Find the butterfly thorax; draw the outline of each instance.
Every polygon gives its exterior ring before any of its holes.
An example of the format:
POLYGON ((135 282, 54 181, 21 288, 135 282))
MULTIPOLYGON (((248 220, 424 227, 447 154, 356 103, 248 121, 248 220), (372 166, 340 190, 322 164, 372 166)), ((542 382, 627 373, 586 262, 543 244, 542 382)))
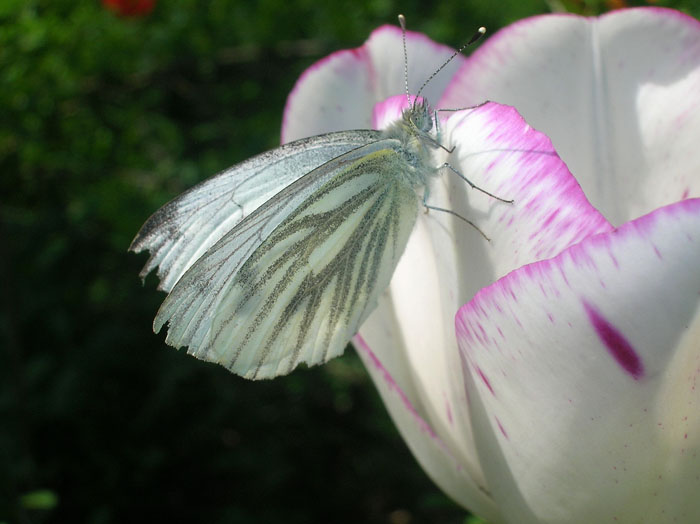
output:
POLYGON ((399 152, 411 168, 406 174, 412 186, 426 186, 429 176, 438 172, 433 166, 432 153, 439 145, 433 134, 434 124, 430 109, 427 103, 419 100, 403 110, 402 117, 385 129, 383 137, 398 140, 400 144, 399 152))

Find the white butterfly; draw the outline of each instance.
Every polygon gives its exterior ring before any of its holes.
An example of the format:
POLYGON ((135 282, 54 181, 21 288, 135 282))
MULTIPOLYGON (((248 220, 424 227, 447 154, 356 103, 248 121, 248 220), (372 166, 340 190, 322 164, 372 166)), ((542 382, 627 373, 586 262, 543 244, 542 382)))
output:
POLYGON ((382 132, 370 130, 336 132, 296 141, 249 159, 201 183, 164 206, 146 221, 129 248, 137 253, 147 249, 151 255, 140 276, 144 277, 155 267, 161 280, 159 288, 169 292, 154 321, 155 333, 168 323, 167 343, 178 348, 184 346, 197 358, 218 363, 246 378, 269 378, 291 372, 299 363, 319 364, 339 355, 376 305, 379 296, 387 287, 408 240, 430 180, 443 166, 434 166, 432 151, 441 146, 428 103, 416 99, 403 112, 402 117, 382 132))

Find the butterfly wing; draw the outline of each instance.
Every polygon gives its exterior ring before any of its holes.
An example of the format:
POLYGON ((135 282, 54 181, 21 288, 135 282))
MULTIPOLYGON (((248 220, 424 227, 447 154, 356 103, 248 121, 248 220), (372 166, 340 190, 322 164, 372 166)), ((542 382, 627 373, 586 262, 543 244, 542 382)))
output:
POLYGON ((146 221, 130 246, 130 250, 137 252, 147 250, 152 254, 139 275, 143 278, 157 267, 160 280, 159 289, 170 291, 187 269, 204 253, 228 232, 261 205, 291 183, 320 165, 351 150, 379 139, 379 133, 371 130, 360 130, 333 133, 295 141, 247 160, 204 181, 162 207, 146 221))
POLYGON ((399 141, 386 139, 352 151, 306 175, 259 209, 226 235, 190 268, 163 303, 155 322, 156 331, 167 321, 169 325, 167 342, 176 347, 188 346, 188 352, 199 358, 218 363, 247 378, 268 378, 288 373, 300 363, 317 364, 341 354, 348 341, 375 306, 379 295, 387 286, 414 224, 418 208, 418 197, 403 172, 409 167, 399 150, 399 141), (316 189, 301 199, 287 196, 302 194, 313 180, 316 189))

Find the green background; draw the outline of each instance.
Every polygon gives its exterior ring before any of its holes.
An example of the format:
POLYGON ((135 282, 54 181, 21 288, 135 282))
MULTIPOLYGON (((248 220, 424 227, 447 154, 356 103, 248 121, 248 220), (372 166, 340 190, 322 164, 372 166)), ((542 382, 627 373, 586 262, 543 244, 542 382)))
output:
MULTIPOLYGON (((126 253, 128 245, 143 221, 164 202, 211 174, 278 144, 283 102, 299 74, 314 61, 337 49, 359 46, 373 29, 405 13, 410 28, 457 47, 482 24, 492 32, 522 17, 564 7, 591 15, 607 9, 603 2, 489 0, 429 3, 422 1, 357 0, 349 1, 161 1, 147 17, 119 17, 98 2, 1 0, 0 5, 0 445, 0 523, 235 522, 276 522, 465 523, 468 514, 442 494, 420 469, 396 431, 354 351, 324 367, 298 371, 278 380, 253 383, 167 347, 150 327, 162 297, 152 275, 142 287, 137 275, 146 257, 126 253)), ((672 4, 698 16, 698 9, 689 1, 672 4)))

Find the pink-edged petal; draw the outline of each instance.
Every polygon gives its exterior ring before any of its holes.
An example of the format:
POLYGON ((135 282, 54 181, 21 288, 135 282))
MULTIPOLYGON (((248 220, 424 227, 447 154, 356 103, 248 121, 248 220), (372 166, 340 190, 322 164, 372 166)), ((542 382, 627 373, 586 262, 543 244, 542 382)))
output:
MULTIPOLYGON (((377 358, 477 486, 485 486, 484 477, 474 443, 459 354, 451 322, 445 322, 480 289, 521 264, 552 256, 569 245, 591 234, 609 230, 610 226, 587 202, 580 189, 545 137, 528 126, 513 108, 491 103, 452 117, 446 130, 447 144, 457 146, 449 161, 481 187, 516 200, 513 204, 502 203, 470 189, 466 183, 446 168, 432 185, 428 203, 440 207, 448 207, 477 224, 492 239, 488 242, 473 228, 457 217, 437 211, 420 215, 388 290, 376 310, 362 327, 360 333, 377 358)), ((459 501, 468 507, 474 494, 465 493, 459 501)))
MULTIPOLYGON (((363 46, 353 49, 336 52, 314 64, 302 74, 289 96, 285 107, 282 128, 282 143, 300 138, 334 131, 371 128, 372 111, 374 104, 394 95, 405 94, 403 45, 400 28, 392 26, 382 26, 373 32, 363 46)), ((406 39, 409 67, 409 91, 414 95, 425 80, 454 52, 451 48, 436 43, 421 34, 407 31, 406 39)), ((466 59, 459 55, 438 75, 431 81, 421 95, 434 102, 438 100, 452 77, 466 59)))
POLYGON ((553 256, 590 235, 610 230, 611 226, 587 200, 580 187, 554 149, 548 137, 529 126, 513 107, 488 102, 471 110, 462 111, 451 117, 446 126, 446 134, 455 150, 449 159, 450 164, 479 187, 501 198, 514 200, 513 204, 505 204, 470 187, 453 173, 447 172, 442 180, 449 182, 449 188, 445 193, 452 209, 475 222, 490 239, 487 244, 481 243, 481 247, 465 244, 461 246, 462 271, 474 272, 473 255, 477 249, 483 252, 483 267, 490 272, 490 281, 483 279, 478 283, 480 287, 525 264, 553 256))
POLYGON ((420 97, 402 95, 394 95, 381 102, 377 103, 374 107, 372 113, 372 128, 378 130, 384 130, 402 118, 404 111, 410 108, 414 104, 424 102, 424 98, 420 97))
MULTIPOLYGON (((394 95, 405 94, 404 67, 404 60, 401 30, 394 26, 384 26, 372 33, 366 44, 375 69, 378 73, 375 77, 375 91, 378 102, 394 95)), ((410 95, 416 95, 423 84, 442 64, 454 54, 454 49, 437 43, 420 33, 406 31, 406 44, 408 60, 408 87, 410 95)), ((425 87, 419 95, 436 105, 452 78, 461 67, 466 59, 463 55, 458 55, 438 74, 425 87)))
POLYGON ((700 270, 700 198, 669 205, 608 233, 592 236, 551 259, 521 268, 483 290, 458 312, 456 322, 477 446, 493 497, 510 521, 522 523, 539 522, 700 522, 700 411, 700 270))
POLYGON ((502 518, 485 488, 477 484, 429 424, 422 417, 417 408, 377 357, 361 336, 357 335, 353 340, 355 346, 374 382, 392 418, 412 452, 424 470, 441 489, 455 500, 461 503, 471 511, 487 519, 494 524, 502 522, 502 518))
POLYGON ((287 100, 283 116, 281 142, 285 143, 301 138, 336 131, 354 129, 369 129, 371 122, 371 112, 376 100, 373 88, 373 81, 374 70, 365 45, 355 49, 339 51, 315 63, 303 73, 297 81, 287 100))
POLYGON ((594 205, 612 222, 618 224, 668 203, 700 194, 700 150, 695 146, 700 130, 700 22, 674 11, 655 7, 615 11, 598 18, 585 18, 569 15, 535 17, 515 23, 492 37, 469 58, 440 101, 439 107, 457 107, 480 103, 487 99, 515 106, 530 124, 548 135, 594 205))

